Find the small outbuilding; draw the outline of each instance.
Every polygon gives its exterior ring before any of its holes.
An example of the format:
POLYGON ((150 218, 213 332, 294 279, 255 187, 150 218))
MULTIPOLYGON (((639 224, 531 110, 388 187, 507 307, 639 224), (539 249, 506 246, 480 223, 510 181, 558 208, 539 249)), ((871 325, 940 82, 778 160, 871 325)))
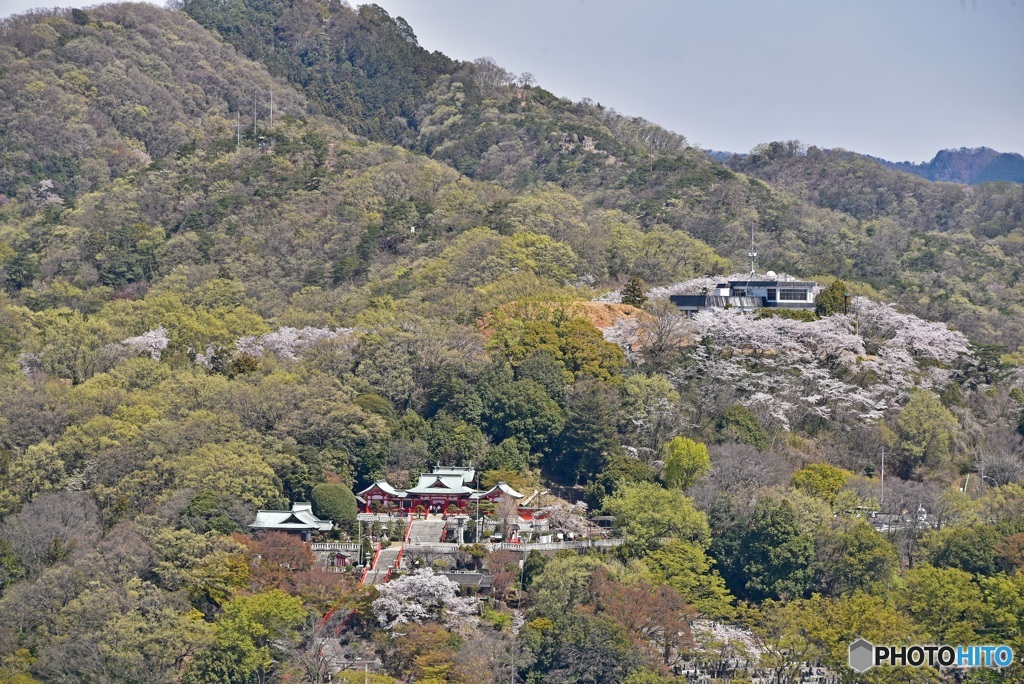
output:
POLYGON ((249 526, 254 532, 269 530, 284 532, 301 536, 302 540, 307 542, 311 540, 313 532, 328 532, 334 527, 330 521, 321 520, 313 514, 311 504, 304 502, 294 502, 290 510, 258 510, 255 521, 249 526))

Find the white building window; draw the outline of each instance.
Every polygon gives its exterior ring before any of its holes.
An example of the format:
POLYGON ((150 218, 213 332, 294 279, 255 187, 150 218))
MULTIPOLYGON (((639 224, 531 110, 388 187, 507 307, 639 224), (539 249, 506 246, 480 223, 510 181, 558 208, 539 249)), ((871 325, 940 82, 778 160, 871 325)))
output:
POLYGON ((807 293, 805 290, 781 289, 779 292, 779 301, 807 301, 807 293))

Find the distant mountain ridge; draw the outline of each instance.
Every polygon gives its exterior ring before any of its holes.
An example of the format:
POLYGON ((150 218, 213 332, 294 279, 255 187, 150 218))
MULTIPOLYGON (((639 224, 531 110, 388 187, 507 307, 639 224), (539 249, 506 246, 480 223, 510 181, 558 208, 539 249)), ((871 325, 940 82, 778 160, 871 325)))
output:
MULTIPOLYGON (((891 169, 914 174, 931 181, 960 183, 973 185, 991 182, 1001 182, 1024 183, 1024 156, 1018 153, 1002 153, 987 147, 969 148, 963 147, 959 149, 947 149, 939 151, 931 161, 923 163, 889 161, 885 159, 868 155, 862 155, 891 169)), ((707 149, 705 153, 710 159, 724 164, 734 157, 745 158, 748 154, 707 149)))
POLYGON ((917 164, 910 162, 892 162, 877 158, 873 159, 891 168, 915 174, 929 180, 969 184, 979 184, 989 182, 1003 182, 1024 183, 1024 156, 1017 153, 1002 153, 987 147, 969 148, 964 148, 940 150, 930 162, 917 164))

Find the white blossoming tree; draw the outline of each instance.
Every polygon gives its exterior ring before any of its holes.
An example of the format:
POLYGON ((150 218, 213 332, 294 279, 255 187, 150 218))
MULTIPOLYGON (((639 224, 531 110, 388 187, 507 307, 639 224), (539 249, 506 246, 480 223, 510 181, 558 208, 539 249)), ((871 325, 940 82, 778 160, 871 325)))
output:
POLYGON ((431 568, 424 568, 380 586, 378 598, 372 604, 373 613, 383 629, 388 630, 413 622, 419 623, 425 620, 437 620, 449 627, 455 626, 468 616, 476 613, 476 603, 473 599, 458 597, 458 584, 436 573, 431 568))
POLYGON ((163 352, 167 347, 169 343, 168 331, 162 325, 155 329, 138 336, 125 339, 119 343, 137 354, 143 352, 148 353, 152 359, 159 361, 163 352))
POLYGON ((588 505, 583 501, 579 501, 572 504, 558 503, 554 505, 545 507, 542 510, 548 513, 551 529, 564 530, 579 536, 586 536, 589 531, 588 523, 586 516, 588 505))
POLYGON ((834 419, 845 416, 870 422, 882 418, 888 410, 904 404, 913 388, 940 390, 947 384, 958 358, 971 353, 965 336, 941 324, 896 311, 892 306, 857 297, 848 315, 835 315, 810 322, 741 312, 734 309, 701 311, 693 319, 701 343, 690 349, 687 360, 670 375, 677 388, 689 387, 697 393, 692 414, 693 427, 701 427, 705 406, 720 402, 722 393, 751 410, 771 434, 790 430, 793 425, 809 419, 834 419))
POLYGON ((239 339, 235 345, 236 352, 258 358, 262 357, 264 353, 271 352, 283 359, 294 361, 298 359, 302 351, 322 340, 332 340, 342 336, 350 336, 354 331, 350 329, 343 329, 336 331, 324 328, 305 327, 300 329, 291 327, 283 327, 276 330, 257 337, 250 336, 239 339))

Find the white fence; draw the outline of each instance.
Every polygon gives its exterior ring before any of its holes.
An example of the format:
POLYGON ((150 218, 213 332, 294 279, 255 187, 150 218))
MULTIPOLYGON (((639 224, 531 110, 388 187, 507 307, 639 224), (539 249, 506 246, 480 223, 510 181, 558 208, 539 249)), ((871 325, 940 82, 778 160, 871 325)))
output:
MULTIPOLYGON (((507 550, 519 552, 540 551, 552 551, 568 549, 609 548, 624 544, 625 539, 601 539, 538 543, 515 543, 503 542, 482 544, 488 551, 507 550)), ((457 552, 460 547, 453 543, 409 543, 405 545, 406 553, 426 553, 449 554, 457 552)))
POLYGON ((318 542, 310 545, 312 551, 331 552, 358 552, 359 548, 359 544, 354 542, 318 542))
POLYGON ((510 543, 506 542, 496 543, 486 545, 489 550, 509 550, 522 552, 531 550, 546 551, 569 549, 604 548, 616 547, 624 543, 624 539, 613 538, 615 539, 593 539, 555 542, 539 543, 510 543))

